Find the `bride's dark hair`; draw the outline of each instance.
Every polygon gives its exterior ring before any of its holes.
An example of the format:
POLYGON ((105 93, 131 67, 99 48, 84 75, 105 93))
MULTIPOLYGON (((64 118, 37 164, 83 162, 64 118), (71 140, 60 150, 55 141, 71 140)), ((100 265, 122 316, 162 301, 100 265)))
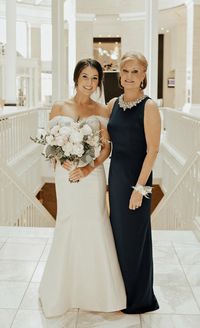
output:
POLYGON ((102 88, 103 74, 103 70, 101 64, 96 60, 91 58, 87 58, 79 61, 76 65, 74 72, 73 79, 76 87, 78 83, 78 79, 81 73, 84 68, 88 67, 88 66, 96 69, 98 73, 98 87, 100 88, 100 92, 102 92, 102 88))

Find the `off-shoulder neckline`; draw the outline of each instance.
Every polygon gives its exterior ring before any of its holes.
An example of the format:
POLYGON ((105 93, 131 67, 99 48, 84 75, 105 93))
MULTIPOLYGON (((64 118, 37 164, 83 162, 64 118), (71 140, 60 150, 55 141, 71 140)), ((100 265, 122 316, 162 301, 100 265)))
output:
POLYGON ((109 120, 109 118, 101 116, 102 115, 96 115, 95 114, 85 117, 81 117, 80 119, 76 120, 74 120, 76 119, 70 116, 64 115, 57 115, 53 117, 53 118, 48 121, 50 121, 54 120, 56 118, 61 118, 59 117, 63 118, 61 117, 66 118, 68 118, 75 122, 78 121, 87 120, 87 119, 95 117, 107 120, 109 120))

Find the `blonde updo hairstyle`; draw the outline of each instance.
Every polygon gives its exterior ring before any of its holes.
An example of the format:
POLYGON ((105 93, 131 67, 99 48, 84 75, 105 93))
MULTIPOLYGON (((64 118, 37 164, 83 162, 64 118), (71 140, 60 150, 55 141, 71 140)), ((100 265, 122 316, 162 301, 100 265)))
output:
MULTIPOLYGON (((145 56, 138 52, 127 52, 121 57, 120 64, 120 70, 122 69, 125 63, 125 62, 133 60, 139 61, 137 62, 144 68, 144 72, 148 71, 147 70, 148 64, 146 57, 145 59, 145 56)), ((140 87, 141 89, 145 89, 147 85, 147 81, 146 74, 144 79, 141 83, 140 87)))

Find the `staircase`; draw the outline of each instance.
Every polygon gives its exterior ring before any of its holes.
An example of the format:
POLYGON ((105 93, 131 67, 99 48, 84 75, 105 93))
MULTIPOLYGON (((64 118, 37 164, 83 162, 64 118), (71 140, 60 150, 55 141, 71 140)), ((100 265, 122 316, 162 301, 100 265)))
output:
POLYGON ((36 198, 36 194, 43 184, 41 173, 41 166, 40 155, 41 151, 40 146, 33 144, 30 140, 30 136, 36 136, 39 123, 39 110, 13 110, 13 108, 11 113, 6 113, 0 116, 0 149, 1 153, 0 160, 0 226, 16 226, 39 227, 53 227, 55 224, 55 220, 36 198))
POLYGON ((20 180, 14 173, 10 167, 1 161, 0 168, 0 179, 4 187, 0 190, 2 190, 0 200, 1 215, 0 222, 2 226, 4 225, 38 227, 46 226, 52 227, 56 224, 54 219, 38 200, 33 193, 30 192, 26 186, 20 180))
POLYGON ((199 222, 196 218, 200 216, 200 151, 191 156, 188 160, 184 166, 174 186, 170 191, 166 193, 164 197, 153 213, 152 218, 152 225, 154 229, 165 230, 197 230, 194 226, 194 220, 196 220, 196 227, 199 228, 200 227, 199 222))

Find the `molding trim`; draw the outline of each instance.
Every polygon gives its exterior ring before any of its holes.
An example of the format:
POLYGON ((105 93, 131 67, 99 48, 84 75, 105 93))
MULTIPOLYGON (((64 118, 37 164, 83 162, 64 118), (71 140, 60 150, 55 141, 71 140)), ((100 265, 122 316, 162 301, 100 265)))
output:
MULTIPOLYGON (((51 8, 49 7, 44 7, 19 3, 17 3, 16 8, 16 17, 17 21, 21 21, 26 22, 30 24, 30 26, 39 27, 43 24, 51 24, 51 8)), ((0 11, 0 16, 4 18, 6 17, 6 13, 5 6, 1 6, 0 11)))
POLYGON ((146 13, 144 12, 138 12, 134 13, 127 13, 119 14, 119 17, 121 21, 134 21, 145 20, 146 16, 146 13))
POLYGON ((200 5, 200 0, 185 0, 185 5, 187 6, 196 5, 200 5))
POLYGON ((89 22, 93 22, 95 20, 96 16, 95 14, 83 13, 77 13, 76 16, 76 21, 89 22))

